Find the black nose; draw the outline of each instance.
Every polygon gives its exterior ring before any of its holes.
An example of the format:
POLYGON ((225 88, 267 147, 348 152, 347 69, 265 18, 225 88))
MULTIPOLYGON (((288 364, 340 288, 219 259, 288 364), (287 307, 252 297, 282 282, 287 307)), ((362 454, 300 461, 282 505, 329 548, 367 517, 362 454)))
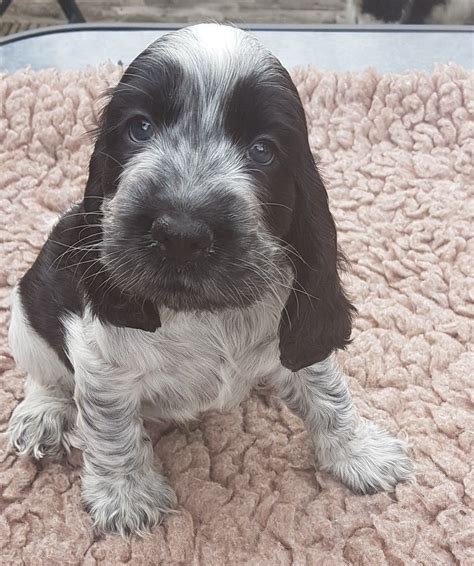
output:
POLYGON ((213 241, 213 233, 206 223, 192 219, 188 216, 184 215, 162 215, 154 220, 151 230, 152 237, 158 244, 158 249, 163 256, 183 261, 195 260, 204 255, 209 251, 213 241))

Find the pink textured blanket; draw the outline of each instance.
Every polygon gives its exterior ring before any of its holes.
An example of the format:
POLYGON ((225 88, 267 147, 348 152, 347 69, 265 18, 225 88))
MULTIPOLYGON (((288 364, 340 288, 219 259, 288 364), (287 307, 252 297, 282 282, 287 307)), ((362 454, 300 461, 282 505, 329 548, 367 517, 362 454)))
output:
MULTIPOLYGON (((399 435, 408 435, 417 467, 416 484, 398 486, 396 493, 357 497, 323 473, 313 471, 311 446, 301 423, 274 399, 253 397, 238 410, 228 414, 207 414, 195 428, 183 430, 170 426, 150 426, 156 453, 179 498, 179 511, 144 539, 94 536, 80 504, 80 453, 60 461, 34 461, 1 452, 0 564, 51 565, 252 565, 423 565, 474 564, 472 503, 474 498, 472 384, 474 365, 472 342, 473 211, 472 172, 474 125, 473 74, 454 66, 442 66, 429 75, 417 73, 383 77, 372 71, 354 75, 302 70, 293 73, 307 111, 311 141, 328 188, 342 246, 353 264, 347 285, 359 311, 351 347, 339 356, 360 412, 399 435)), ((108 67, 80 72, 26 71, 0 77, 0 197, 2 250, 0 272, 0 421, 3 431, 13 408, 22 395, 23 376, 14 366, 6 345, 9 291, 14 283, 33 261, 52 223, 83 191, 91 145, 84 132, 94 124, 94 99, 119 78, 120 68, 108 67)))

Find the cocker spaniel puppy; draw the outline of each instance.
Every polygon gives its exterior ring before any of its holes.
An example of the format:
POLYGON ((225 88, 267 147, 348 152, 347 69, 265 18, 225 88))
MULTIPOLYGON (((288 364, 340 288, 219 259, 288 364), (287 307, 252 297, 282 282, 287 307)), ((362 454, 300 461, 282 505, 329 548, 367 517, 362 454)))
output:
POLYGON ((124 535, 152 528, 175 503, 175 496, 164 477, 152 465, 152 446, 142 424, 143 415, 182 423, 207 410, 227 410, 238 405, 256 385, 269 385, 303 419, 314 443, 319 465, 360 494, 390 489, 410 475, 412 467, 403 442, 358 416, 332 352, 349 344, 353 308, 340 284, 335 224, 329 211, 327 194, 310 151, 304 111, 294 84, 280 62, 251 36, 232 27, 208 23, 173 32, 157 40, 133 61, 112 93, 101 120, 83 200, 61 216, 35 262, 15 289, 9 337, 12 351, 19 365, 27 372, 26 395, 11 417, 9 432, 12 445, 20 453, 39 457, 76 444, 83 450, 83 502, 97 527, 124 535))

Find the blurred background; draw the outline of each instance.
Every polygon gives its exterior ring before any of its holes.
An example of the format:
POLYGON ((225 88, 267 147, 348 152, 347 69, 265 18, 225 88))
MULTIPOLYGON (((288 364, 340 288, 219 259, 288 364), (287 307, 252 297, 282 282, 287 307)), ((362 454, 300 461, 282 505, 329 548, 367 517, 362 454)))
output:
POLYGON ((229 21, 237 24, 250 23, 281 24, 354 24, 387 23, 416 24, 474 24, 474 0, 207 0, 203 1, 191 0, 0 0, 0 35, 6 35, 46 26, 85 22, 182 23, 214 20, 220 22, 229 21))

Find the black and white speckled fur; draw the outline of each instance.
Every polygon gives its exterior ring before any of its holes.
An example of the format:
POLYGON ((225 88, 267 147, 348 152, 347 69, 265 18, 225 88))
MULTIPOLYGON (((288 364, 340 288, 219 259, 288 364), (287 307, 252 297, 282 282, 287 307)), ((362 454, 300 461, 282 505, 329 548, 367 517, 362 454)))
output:
POLYGON ((209 409, 227 410, 237 406, 258 385, 271 386, 306 423, 321 467, 361 494, 389 488, 410 477, 412 467, 404 443, 358 417, 332 351, 348 344, 353 310, 342 289, 337 272, 338 254, 334 224, 328 208, 326 192, 310 154, 303 110, 291 80, 275 58, 246 34, 232 27, 208 25, 189 28, 160 39, 135 61, 113 93, 97 139, 84 200, 66 213, 52 232, 38 258, 14 291, 9 341, 16 361, 28 374, 24 401, 14 410, 9 427, 10 442, 18 452, 38 457, 77 445, 84 453, 83 501, 97 527, 125 535, 144 532, 160 521, 177 501, 165 478, 153 468, 152 447, 142 425, 142 417, 186 421, 209 409), (161 260, 149 237, 147 221, 163 207, 173 211, 179 209, 205 220, 214 229, 216 249, 198 262, 183 265, 161 260), (152 114, 154 106, 143 109, 167 80, 174 92, 193 92, 192 98, 175 98, 171 109, 151 118, 157 124, 154 138, 131 153, 121 133, 131 106, 152 114), (265 169, 249 162, 245 150, 254 138, 270 132, 276 149, 275 163, 265 169), (156 80, 157 69, 168 71, 166 79, 156 80), (261 108, 253 108, 260 95, 261 108))

